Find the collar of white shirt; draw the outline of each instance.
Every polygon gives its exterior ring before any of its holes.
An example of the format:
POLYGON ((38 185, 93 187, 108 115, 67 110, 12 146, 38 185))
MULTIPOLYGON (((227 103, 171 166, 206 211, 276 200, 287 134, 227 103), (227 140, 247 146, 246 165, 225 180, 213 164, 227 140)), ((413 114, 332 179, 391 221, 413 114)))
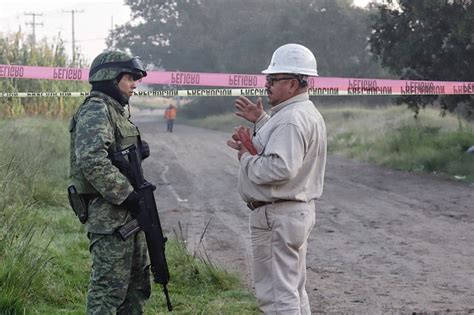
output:
POLYGON ((275 106, 270 109, 271 116, 272 116, 282 109, 290 104, 297 102, 299 102, 309 100, 309 93, 307 92, 303 92, 299 94, 275 106))

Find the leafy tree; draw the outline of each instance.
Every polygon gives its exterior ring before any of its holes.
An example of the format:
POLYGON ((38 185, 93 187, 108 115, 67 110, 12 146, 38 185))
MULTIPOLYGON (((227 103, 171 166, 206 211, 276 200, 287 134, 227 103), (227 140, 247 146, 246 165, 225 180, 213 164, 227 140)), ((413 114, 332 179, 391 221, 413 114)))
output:
MULTIPOLYGON (((474 2, 470 0, 432 0, 428 1, 418 0, 388 0, 378 6, 378 13, 374 15, 372 23, 373 31, 369 41, 372 52, 380 59, 383 66, 402 79, 419 80, 460 81, 473 81, 474 75, 474 2)), ((428 104, 440 103, 443 112, 458 110, 471 117, 474 115, 474 95, 432 96, 404 96, 398 99, 398 103, 405 103, 418 114, 419 106, 424 107, 428 104)))
MULTIPOLYGON (((258 73, 266 67, 273 52, 278 47, 287 43, 300 43, 311 49, 316 55, 320 76, 373 77, 387 77, 379 64, 374 61, 368 49, 367 40, 370 34, 370 29, 367 23, 370 11, 354 7, 351 0, 261 0, 257 1, 239 0, 221 0, 217 2, 212 0, 187 1, 161 0, 126 0, 132 11, 132 21, 116 29, 109 38, 109 43, 120 49, 128 49, 141 56, 148 62, 169 71, 223 72, 230 73, 258 73)), ((209 104, 209 111, 216 112, 214 104, 228 102, 228 99, 218 99, 198 98, 194 102, 209 104)), ((225 111, 234 110, 229 105, 225 111)))
POLYGON ((109 43, 120 49, 129 49, 143 57, 146 61, 169 70, 219 72, 223 71, 241 73, 258 73, 266 66, 273 51, 280 45, 291 42, 303 44, 314 51, 318 60, 321 74, 327 76, 362 76, 383 74, 377 63, 371 60, 366 41, 371 32, 367 23, 369 11, 353 7, 351 0, 262 0, 258 1, 238 0, 222 0, 217 3, 212 0, 189 1, 159 0, 126 0, 132 11, 132 20, 114 31, 109 38, 109 43))

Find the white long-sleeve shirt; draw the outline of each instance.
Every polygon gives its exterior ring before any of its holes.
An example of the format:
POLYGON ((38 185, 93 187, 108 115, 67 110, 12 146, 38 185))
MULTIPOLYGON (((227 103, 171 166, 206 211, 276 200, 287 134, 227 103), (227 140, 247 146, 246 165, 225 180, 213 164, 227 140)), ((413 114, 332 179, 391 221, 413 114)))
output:
POLYGON ((252 141, 259 155, 252 156, 248 153, 243 154, 240 161, 241 166, 238 181, 238 187, 240 195, 245 202, 258 201, 274 201, 278 199, 306 202, 320 197, 323 190, 327 145, 327 139, 325 123, 320 113, 309 99, 309 94, 305 92, 293 97, 271 109, 271 115, 265 115, 256 122, 256 133, 252 141))

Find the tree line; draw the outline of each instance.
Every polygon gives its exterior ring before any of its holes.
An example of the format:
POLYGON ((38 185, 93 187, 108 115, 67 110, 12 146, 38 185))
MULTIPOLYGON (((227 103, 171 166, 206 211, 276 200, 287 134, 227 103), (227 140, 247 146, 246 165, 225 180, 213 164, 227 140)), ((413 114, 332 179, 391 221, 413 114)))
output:
MULTIPOLYGON (((132 11, 132 21, 114 30, 109 40, 122 50, 128 48, 155 67, 171 71, 185 71, 231 73, 259 73, 267 67, 274 49, 286 43, 301 43, 313 51, 318 61, 318 71, 321 76, 372 77, 387 78, 387 74, 372 57, 368 47, 367 38, 371 34, 367 22, 371 11, 354 7, 351 0, 261 0, 257 1, 239 0, 221 0, 217 2, 212 0, 188 1, 159 0, 152 1, 126 0, 132 11)), ((198 117, 213 113, 229 112, 233 110, 229 98, 214 97, 210 98, 203 97, 194 99, 191 106, 186 106, 183 112, 190 117, 198 117)), ((348 97, 331 97, 331 101, 346 101, 348 97)), ((378 97, 370 99, 376 102, 381 101, 378 97)), ((329 100, 322 97, 317 102, 329 100)))
MULTIPOLYGON (((474 0, 432 0, 428 1, 388 0, 383 4, 376 6, 377 11, 371 18, 371 27, 373 31, 369 40, 371 50, 385 68, 400 79, 446 81, 474 81, 474 0)), ((398 98, 397 102, 406 104, 417 113, 420 107, 424 107, 429 104, 439 104, 443 112, 456 110, 468 118, 474 119, 474 94, 469 95, 431 96, 406 96, 398 98)))
MULTIPOLYGON (((258 73, 265 68, 274 50, 281 45, 290 42, 303 44, 314 52, 318 61, 319 72, 323 76, 333 76, 367 78, 395 78, 415 80, 471 81, 474 76, 474 35, 474 9, 472 0, 434 0, 430 1, 384 0, 362 9, 353 6, 352 0, 219 0, 180 1, 168 0, 126 0, 132 11, 132 20, 116 29, 109 37, 109 42, 121 49, 129 49, 149 62, 151 67, 173 71, 192 71, 246 73, 258 73)), ((406 96, 398 99, 398 103, 405 103, 416 112, 428 104, 439 104, 443 110, 461 109, 466 115, 471 115, 474 107, 474 98, 468 95, 448 96, 435 96, 406 96)), ((221 104, 224 99, 212 98, 201 98, 196 102, 205 103, 202 108, 189 109, 192 116, 201 114, 203 109, 210 108, 214 111, 223 111, 221 104)), ((387 101, 388 97, 368 97, 377 104, 387 101)), ((341 97, 330 101, 344 101, 350 98, 341 97)))

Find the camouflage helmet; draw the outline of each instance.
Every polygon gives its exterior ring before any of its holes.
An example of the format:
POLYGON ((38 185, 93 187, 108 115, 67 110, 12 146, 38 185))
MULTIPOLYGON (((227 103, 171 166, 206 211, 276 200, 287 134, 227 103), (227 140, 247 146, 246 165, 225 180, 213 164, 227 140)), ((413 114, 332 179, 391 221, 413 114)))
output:
POLYGON ((92 62, 89 74, 89 83, 112 80, 122 73, 131 73, 136 81, 147 75, 140 57, 132 57, 127 53, 116 51, 107 51, 98 55, 92 62))

